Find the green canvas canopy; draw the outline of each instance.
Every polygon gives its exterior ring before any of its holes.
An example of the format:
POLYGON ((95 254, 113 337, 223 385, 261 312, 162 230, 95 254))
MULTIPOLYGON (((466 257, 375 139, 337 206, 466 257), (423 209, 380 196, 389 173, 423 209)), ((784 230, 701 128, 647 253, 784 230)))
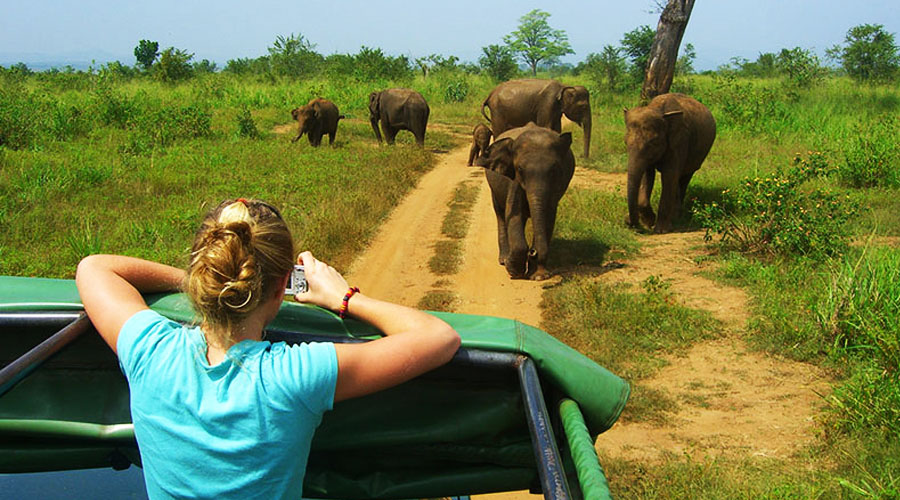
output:
MULTIPOLYGON (((542 490, 548 498, 601 498, 609 495, 592 444, 597 435, 613 426, 629 396, 629 384, 538 328, 503 318, 434 312, 460 332, 463 347, 450 364, 400 386, 372 395, 339 403, 324 418, 313 442, 305 483, 304 496, 323 498, 421 498, 525 489, 542 490)), ((54 334, 76 320, 83 309, 73 281, 35 278, 0 277, 0 412, 0 473, 27 472, 140 465, 129 409, 128 386, 114 355, 85 320, 80 320, 87 332, 60 342, 54 334), (32 355, 41 350, 56 352, 46 360, 32 355)), ((327 310, 286 302, 267 330, 269 340, 354 342, 374 339, 380 334, 367 324, 339 318, 327 310)), ((147 295, 149 307, 174 320, 191 323, 194 315, 184 294, 147 295)))

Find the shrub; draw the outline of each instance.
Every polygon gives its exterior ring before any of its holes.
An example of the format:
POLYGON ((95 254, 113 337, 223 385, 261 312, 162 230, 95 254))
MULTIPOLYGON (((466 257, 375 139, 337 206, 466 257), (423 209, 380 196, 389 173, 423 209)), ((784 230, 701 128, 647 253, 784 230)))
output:
POLYGON ((130 125, 129 142, 124 148, 125 152, 141 154, 157 147, 166 147, 180 139, 190 139, 208 136, 211 132, 211 112, 196 105, 178 107, 162 106, 156 109, 149 110, 138 116, 130 125))
POLYGON ((812 86, 821 82, 825 75, 824 67, 822 67, 816 54, 809 50, 798 47, 791 49, 782 49, 776 58, 775 65, 780 70, 788 77, 789 82, 798 87, 807 88, 812 86))
POLYGON ((164 82, 172 83, 189 78, 193 75, 193 69, 190 63, 193 55, 183 50, 170 47, 162 52, 159 57, 159 61, 154 65, 154 75, 160 80, 164 82))
POLYGON ((32 93, 27 92, 22 87, 14 85, 0 87, 0 145, 16 150, 30 148, 35 142, 37 133, 36 120, 40 113, 40 104, 32 93))
POLYGON ((448 103, 456 103, 463 102, 469 93, 469 86, 466 80, 461 79, 448 83, 445 88, 444 97, 444 101, 448 103))
POLYGON ((846 140, 843 152, 843 161, 838 170, 841 180, 847 185, 859 188, 880 186, 889 187, 900 187, 900 147, 897 142, 900 132, 900 120, 892 113, 890 113, 860 122, 846 140))
POLYGON ((744 178, 735 190, 727 189, 722 192, 722 205, 715 202, 694 207, 694 213, 706 231, 707 240, 711 239, 713 233, 719 234, 721 244, 742 252, 761 254, 790 256, 796 254, 814 257, 841 254, 848 246, 849 232, 846 223, 857 211, 857 205, 846 196, 840 196, 823 189, 805 189, 807 180, 826 175, 831 171, 824 156, 817 152, 810 152, 806 159, 797 154, 791 167, 785 172, 778 170, 773 174, 765 177, 744 178))
POLYGON ((260 134, 252 117, 249 108, 245 107, 238 112, 236 119, 239 136, 253 139, 258 138, 260 134))
POLYGON ((748 82, 739 81, 734 74, 726 73, 713 77, 714 88, 710 95, 717 105, 716 120, 721 126, 748 130, 754 132, 772 132, 784 129, 786 123, 791 119, 787 104, 776 89, 754 85, 748 82))

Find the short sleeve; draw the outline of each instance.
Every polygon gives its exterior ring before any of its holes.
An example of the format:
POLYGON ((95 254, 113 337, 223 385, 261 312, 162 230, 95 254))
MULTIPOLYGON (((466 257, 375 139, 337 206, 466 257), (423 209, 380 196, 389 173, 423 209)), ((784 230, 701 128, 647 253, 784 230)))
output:
POLYGON ((129 380, 140 376, 149 356, 173 329, 181 328, 180 324, 166 318, 153 310, 145 309, 136 313, 127 320, 120 331, 117 341, 117 353, 123 370, 129 380))
POLYGON ((273 364, 273 368, 276 372, 275 377, 284 387, 289 392, 291 399, 301 404, 314 414, 320 414, 332 409, 333 405, 338 372, 337 357, 333 343, 302 343, 294 345, 285 345, 282 356, 278 356, 279 361, 273 364))

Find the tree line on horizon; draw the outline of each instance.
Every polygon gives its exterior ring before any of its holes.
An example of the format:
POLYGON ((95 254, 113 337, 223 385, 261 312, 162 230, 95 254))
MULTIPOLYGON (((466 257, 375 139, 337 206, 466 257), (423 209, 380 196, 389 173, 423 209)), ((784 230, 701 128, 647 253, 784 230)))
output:
MULTIPOLYGON (((387 55, 381 49, 364 46, 355 54, 333 54, 325 56, 315 50, 316 45, 301 34, 277 37, 264 56, 228 60, 221 72, 239 75, 251 75, 274 82, 278 78, 305 79, 324 76, 350 76, 363 82, 379 79, 402 80, 420 72, 426 78, 434 73, 453 72, 487 75, 499 82, 529 74, 535 77, 539 69, 555 76, 584 74, 600 88, 615 92, 625 91, 641 84, 656 31, 648 25, 642 25, 624 34, 618 45, 607 44, 597 53, 590 53, 576 65, 560 63, 560 57, 574 53, 564 30, 553 29, 548 22, 550 14, 536 8, 520 18, 518 28, 503 37, 503 43, 485 45, 477 62, 461 62, 457 56, 436 54, 415 58, 387 55)), ((824 64, 812 50, 797 47, 759 54, 755 61, 736 56, 713 72, 763 78, 785 76, 800 86, 808 86, 829 74, 846 74, 858 82, 877 83, 896 81, 900 75, 900 52, 894 34, 886 32, 881 24, 864 24, 849 28, 843 43, 826 50, 825 56, 830 65, 824 64)), ((150 77, 170 83, 220 71, 215 62, 207 60, 193 61, 194 54, 171 46, 160 51, 158 42, 142 39, 134 49, 136 65, 129 66, 117 61, 106 64, 101 69, 125 78, 150 77)), ((681 47, 675 71, 679 75, 693 74, 696 50, 690 42, 681 47)), ((12 76, 25 76, 35 73, 23 62, 0 70, 12 76)), ((78 73, 70 66, 62 70, 54 68, 41 73, 78 73)))

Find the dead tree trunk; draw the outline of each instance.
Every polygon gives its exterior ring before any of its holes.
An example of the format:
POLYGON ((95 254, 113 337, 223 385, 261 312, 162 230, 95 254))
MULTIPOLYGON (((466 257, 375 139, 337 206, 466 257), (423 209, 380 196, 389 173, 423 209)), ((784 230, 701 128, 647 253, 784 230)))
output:
POLYGON ((693 7, 694 0, 668 0, 667 4, 661 13, 654 41, 650 52, 641 95, 641 103, 646 103, 654 97, 668 92, 673 80, 679 47, 693 7))

